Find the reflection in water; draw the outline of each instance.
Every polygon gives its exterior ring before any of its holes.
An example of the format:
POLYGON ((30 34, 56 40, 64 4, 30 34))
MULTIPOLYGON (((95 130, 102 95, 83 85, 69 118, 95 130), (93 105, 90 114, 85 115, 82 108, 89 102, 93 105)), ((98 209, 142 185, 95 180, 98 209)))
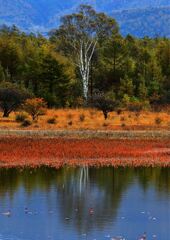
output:
POLYGON ((82 168, 63 168, 58 170, 45 168, 20 170, 18 169, 0 170, 0 213, 11 210, 12 214, 10 218, 0 215, 0 239, 9 239, 13 240, 18 239, 26 240, 67 239, 75 240, 80 239, 105 239, 106 236, 111 237, 122 234, 128 239, 132 240, 137 238, 139 234, 146 231, 150 239, 170 239, 170 231, 168 227, 170 224, 170 170, 163 168, 142 168, 138 169, 126 168, 103 168, 97 169, 84 167, 82 168), (24 213, 25 206, 30 210, 30 216, 24 213), (93 214, 90 213, 90 209, 93 209, 93 214), (31 230, 27 227, 29 223, 31 230))
POLYGON ((87 167, 81 167, 80 170, 80 194, 82 191, 82 184, 83 186, 84 188, 88 182, 89 174, 89 168, 87 167))

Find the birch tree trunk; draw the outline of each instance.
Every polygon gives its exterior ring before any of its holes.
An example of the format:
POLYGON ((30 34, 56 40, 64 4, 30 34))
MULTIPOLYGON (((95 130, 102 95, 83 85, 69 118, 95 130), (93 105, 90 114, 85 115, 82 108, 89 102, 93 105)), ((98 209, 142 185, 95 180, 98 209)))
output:
POLYGON ((86 101, 87 101, 88 97, 89 81, 90 70, 92 58, 96 47, 97 41, 98 40, 94 40, 88 41, 83 40, 81 41, 80 42, 80 47, 78 57, 78 65, 80 73, 82 80, 83 91, 83 95, 86 101))

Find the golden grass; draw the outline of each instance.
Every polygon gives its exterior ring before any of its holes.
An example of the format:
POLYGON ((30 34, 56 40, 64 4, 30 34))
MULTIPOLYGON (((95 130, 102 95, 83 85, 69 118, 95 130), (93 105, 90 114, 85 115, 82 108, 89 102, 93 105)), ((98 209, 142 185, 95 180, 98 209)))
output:
MULTIPOLYGON (((61 130, 65 129, 74 130, 82 130, 86 129, 93 130, 99 129, 98 130, 131 130, 165 129, 170 129, 170 114, 167 112, 154 112, 146 111, 140 112, 140 114, 132 112, 124 111, 119 115, 115 112, 110 113, 108 119, 105 121, 102 112, 92 109, 59 109, 55 110, 47 110, 46 115, 40 116, 37 122, 33 122, 31 126, 30 126, 25 129, 32 129, 55 130, 59 129, 61 130), (51 124, 47 122, 50 118, 55 118, 55 124, 51 124), (161 119, 160 123, 156 122, 156 119, 161 119)), ((12 113, 9 118, 2 118, 2 114, 0 114, 0 129, 22 129, 21 124, 16 122, 15 119, 17 113, 12 113)))

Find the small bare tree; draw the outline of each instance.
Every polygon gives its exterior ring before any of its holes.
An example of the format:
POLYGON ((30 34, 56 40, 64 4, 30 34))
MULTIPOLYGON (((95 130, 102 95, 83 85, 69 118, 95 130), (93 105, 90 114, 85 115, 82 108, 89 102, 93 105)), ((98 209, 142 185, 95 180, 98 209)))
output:
POLYGON ((69 56, 71 60, 79 70, 82 82, 83 92, 84 97, 87 101, 88 96, 88 92, 90 72, 91 63, 94 52, 99 41, 113 35, 113 33, 118 33, 118 28, 117 24, 114 19, 107 16, 103 13, 97 13, 91 6, 85 5, 79 5, 78 12, 73 14, 64 16, 61 20, 62 23, 59 29, 51 31, 51 41, 57 41, 59 47, 65 55, 69 56))

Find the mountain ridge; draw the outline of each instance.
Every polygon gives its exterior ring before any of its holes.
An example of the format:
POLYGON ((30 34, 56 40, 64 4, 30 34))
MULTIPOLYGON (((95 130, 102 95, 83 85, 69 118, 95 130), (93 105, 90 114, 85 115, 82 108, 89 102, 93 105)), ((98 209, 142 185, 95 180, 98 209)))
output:
POLYGON ((74 12, 78 6, 78 5, 83 3, 92 5, 94 7, 99 11, 103 11, 108 14, 116 18, 116 19, 120 25, 120 28, 123 35, 130 34, 140 37, 147 35, 153 36, 156 35, 161 34, 161 36, 165 36, 170 37, 170 31, 168 27, 167 27, 170 22, 170 0, 102 0, 78 0, 66 0, 62 2, 58 0, 48 0, 48 4, 46 0, 1 0, 0 1, 0 24, 5 24, 10 25, 15 24, 23 30, 37 32, 35 31, 43 32, 47 32, 51 28, 58 27, 60 17, 66 14, 74 12), (152 24, 152 21, 154 21, 153 25, 154 27, 151 32, 151 29, 148 25, 148 29, 141 30, 142 22, 145 23, 146 22, 152 24), (160 16, 160 23, 157 17, 157 15, 160 16), (159 26, 160 30, 156 27, 159 26))

